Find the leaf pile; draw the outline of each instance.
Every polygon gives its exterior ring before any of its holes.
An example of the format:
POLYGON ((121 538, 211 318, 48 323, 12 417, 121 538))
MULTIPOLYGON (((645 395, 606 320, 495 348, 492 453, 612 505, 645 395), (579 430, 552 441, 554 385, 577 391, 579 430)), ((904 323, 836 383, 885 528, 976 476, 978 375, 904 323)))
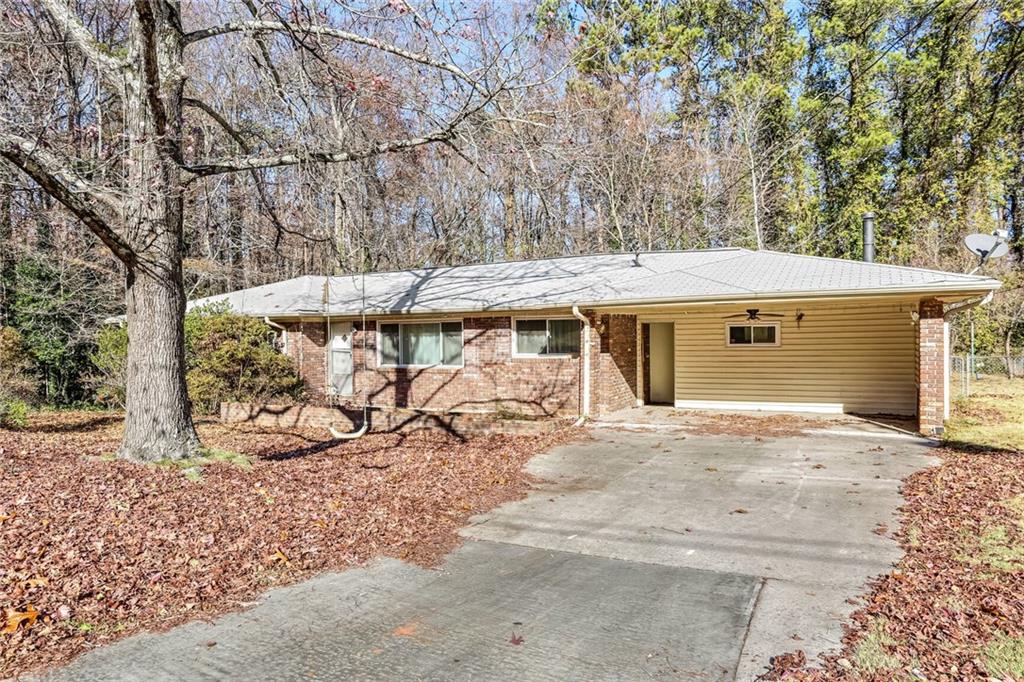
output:
POLYGON ((898 537, 906 554, 894 571, 876 580, 844 637, 843 651, 826 657, 820 668, 805 668, 801 656, 779 655, 766 679, 821 680, 1009 680, 1024 679, 1024 454, 1010 451, 976 451, 945 449, 936 451, 942 464, 909 476, 903 487, 902 527, 898 537))
POLYGON ((0 432, 0 678, 64 661, 84 650, 145 628, 160 628, 246 606, 268 587, 290 583, 324 570, 343 569, 384 554, 432 566, 458 543, 456 531, 468 516, 522 495, 529 482, 521 467, 535 453, 576 436, 571 430, 540 436, 489 436, 463 441, 438 433, 369 435, 357 441, 329 442, 322 431, 272 430, 240 425, 200 424, 204 445, 245 455, 252 466, 240 466, 237 458, 183 471, 181 467, 137 464, 111 459, 120 435, 121 418, 107 414, 64 413, 37 416, 27 430, 0 432))
POLYGON ((746 437, 784 437, 805 436, 807 429, 819 429, 827 427, 833 420, 825 418, 816 418, 790 414, 751 415, 747 414, 725 412, 674 410, 671 415, 685 417, 688 424, 698 429, 702 435, 726 435, 746 437))

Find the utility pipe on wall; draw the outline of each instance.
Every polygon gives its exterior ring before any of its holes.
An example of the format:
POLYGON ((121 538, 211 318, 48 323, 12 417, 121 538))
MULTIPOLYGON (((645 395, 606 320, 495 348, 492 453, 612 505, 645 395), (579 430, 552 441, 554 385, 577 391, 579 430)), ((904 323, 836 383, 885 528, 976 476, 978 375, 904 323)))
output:
POLYGON ((590 341, 591 327, 589 318, 580 311, 578 306, 574 304, 572 307, 572 314, 583 323, 583 338, 582 371, 583 375, 582 380, 582 396, 580 410, 580 416, 575 425, 577 426, 581 425, 589 418, 590 412, 590 341))

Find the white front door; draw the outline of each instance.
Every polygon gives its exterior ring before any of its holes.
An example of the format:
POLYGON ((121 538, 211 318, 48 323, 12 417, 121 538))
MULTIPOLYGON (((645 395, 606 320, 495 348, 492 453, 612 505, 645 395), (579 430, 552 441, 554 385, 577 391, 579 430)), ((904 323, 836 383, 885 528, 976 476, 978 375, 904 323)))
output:
POLYGON ((332 322, 330 326, 329 353, 329 371, 331 392, 340 395, 351 395, 353 391, 353 369, 352 348, 353 326, 352 322, 332 322))

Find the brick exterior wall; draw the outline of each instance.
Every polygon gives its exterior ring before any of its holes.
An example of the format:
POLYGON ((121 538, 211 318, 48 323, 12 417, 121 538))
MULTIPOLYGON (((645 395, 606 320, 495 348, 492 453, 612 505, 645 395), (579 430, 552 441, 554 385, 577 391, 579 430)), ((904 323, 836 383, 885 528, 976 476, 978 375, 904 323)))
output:
POLYGON ((287 333, 287 351, 294 361, 311 394, 319 396, 323 396, 326 379, 326 328, 325 323, 318 321, 303 321, 283 323, 287 333))
MULTIPOLYGON (((561 416, 578 414, 581 395, 579 357, 519 358, 512 356, 512 317, 477 317, 463 319, 463 368, 430 367, 426 368, 381 367, 378 363, 376 321, 368 321, 365 333, 356 321, 353 341, 354 395, 349 399, 328 395, 325 389, 327 378, 326 322, 321 321, 285 322, 288 333, 288 354, 294 359, 307 386, 311 404, 363 405, 364 396, 373 406, 468 412, 499 411, 510 415, 561 416)), ((604 315, 592 318, 591 347, 591 411, 593 415, 636 405, 636 317, 631 315, 604 315)))
POLYGON ((366 332, 356 321, 353 341, 354 395, 348 400, 326 394, 326 323, 319 321, 286 324, 289 334, 289 353, 297 363, 312 402, 362 405, 364 397, 374 406, 469 412, 478 411, 501 411, 510 415, 549 416, 578 414, 579 408, 579 357, 517 358, 512 356, 511 317, 478 317, 463 319, 463 368, 436 367, 422 368, 383 367, 378 365, 376 321, 368 321, 366 332))
POLYGON ((945 348, 943 306, 942 302, 934 300, 921 301, 919 309, 918 332, 918 419, 920 433, 927 435, 935 435, 942 432, 944 422, 945 396, 945 348))
POLYGON ((596 416, 604 413, 635 406, 637 398, 637 321, 635 315, 603 315, 593 321, 596 325, 592 333, 598 338, 592 352, 592 394, 591 403, 592 413, 596 416))
MULTIPOLYGON (((395 432, 408 433, 425 430, 442 431, 458 436, 472 436, 490 434, 524 435, 548 433, 567 422, 563 419, 538 419, 526 420, 504 419, 493 413, 429 413, 410 409, 392 408, 370 409, 367 414, 368 432, 395 432)), ((246 423, 272 428, 306 428, 325 429, 332 427, 343 433, 350 433, 362 427, 363 413, 361 408, 319 405, 276 405, 237 403, 221 403, 220 420, 226 423, 246 423)))

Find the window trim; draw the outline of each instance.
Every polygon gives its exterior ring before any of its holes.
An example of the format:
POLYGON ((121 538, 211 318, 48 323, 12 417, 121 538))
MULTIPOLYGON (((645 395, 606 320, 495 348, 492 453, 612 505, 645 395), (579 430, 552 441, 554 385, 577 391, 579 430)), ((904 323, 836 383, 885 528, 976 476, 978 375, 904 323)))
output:
POLYGON ((733 349, 762 349, 777 348, 781 346, 781 322, 777 321, 773 322, 747 320, 739 322, 726 322, 724 329, 724 340, 726 348, 733 349), (752 341, 750 344, 735 344, 730 342, 730 329, 733 327, 775 327, 775 341, 772 343, 756 343, 752 341))
POLYGON ((465 325, 464 318, 451 319, 437 318, 418 320, 410 320, 406 322, 375 320, 375 351, 377 367, 390 369, 403 368, 427 368, 450 369, 460 369, 465 367, 465 325), (459 364, 444 364, 444 355, 443 336, 440 341, 442 363, 426 364, 402 364, 401 359, 403 354, 402 335, 401 327, 410 324, 438 324, 438 335, 442 334, 441 325, 446 323, 458 323, 460 327, 460 339, 463 351, 461 355, 463 361, 459 364), (399 364, 384 364, 382 354, 381 329, 382 325, 395 325, 399 327, 398 352, 399 364))
MULTIPOLYGON (((534 316, 525 315, 511 317, 511 354, 513 358, 541 359, 556 358, 574 358, 579 357, 580 352, 560 353, 522 353, 518 352, 518 336, 517 323, 521 320, 544 320, 546 324, 547 335, 550 339, 550 321, 569 320, 579 322, 578 318, 570 315, 566 316, 534 316)), ((580 345, 582 349, 582 339, 580 339, 580 345)))

